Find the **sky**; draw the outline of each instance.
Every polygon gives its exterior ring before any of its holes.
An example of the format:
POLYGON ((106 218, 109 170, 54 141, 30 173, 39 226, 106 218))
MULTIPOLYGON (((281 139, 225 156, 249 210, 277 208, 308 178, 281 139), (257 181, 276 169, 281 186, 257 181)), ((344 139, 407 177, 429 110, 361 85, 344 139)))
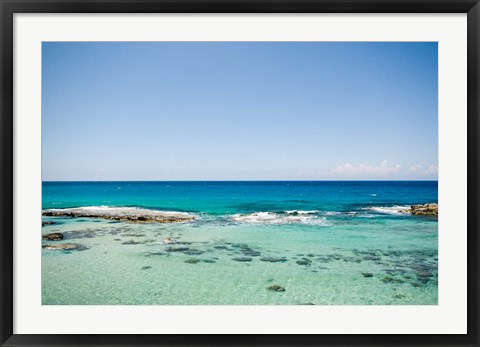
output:
POLYGON ((437 43, 261 42, 43 42, 42 47, 42 177, 43 181, 181 180, 436 180, 438 176, 438 74, 437 43))

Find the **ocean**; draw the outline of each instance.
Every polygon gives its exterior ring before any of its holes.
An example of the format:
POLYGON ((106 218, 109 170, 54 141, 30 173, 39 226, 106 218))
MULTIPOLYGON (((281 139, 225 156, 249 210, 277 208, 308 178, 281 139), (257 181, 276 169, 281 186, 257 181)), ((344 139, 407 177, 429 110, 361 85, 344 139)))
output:
POLYGON ((148 210, 180 212, 193 216, 196 220, 179 223, 138 223, 97 218, 42 216, 43 223, 42 234, 62 233, 65 239, 58 241, 43 240, 42 244, 73 243, 81 247, 71 250, 42 249, 42 303, 48 305, 292 305, 436 305, 438 301, 438 218, 433 216, 415 216, 405 212, 411 204, 438 203, 438 181, 201 181, 195 182, 43 182, 42 208, 59 210, 77 208, 136 211, 148 210))

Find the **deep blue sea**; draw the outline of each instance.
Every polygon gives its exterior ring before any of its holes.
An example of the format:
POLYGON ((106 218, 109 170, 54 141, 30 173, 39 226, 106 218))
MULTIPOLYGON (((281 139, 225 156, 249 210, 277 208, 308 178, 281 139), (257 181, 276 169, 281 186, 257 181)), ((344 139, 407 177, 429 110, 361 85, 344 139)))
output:
POLYGON ((438 202, 438 186, 436 181, 261 181, 173 182, 43 182, 43 209, 65 209, 77 207, 128 207, 167 211, 189 212, 197 218, 194 222, 165 224, 147 223, 142 224, 87 218, 43 217, 44 221, 56 222, 42 227, 42 233, 62 232, 65 236, 63 241, 82 245, 82 251, 63 251, 43 249, 42 254, 42 299, 44 304, 318 304, 438 304, 438 222, 436 217, 414 216, 404 212, 409 205, 438 202), (166 243, 165 238, 174 239, 178 244, 173 246, 166 243))
POLYGON ((287 210, 313 210, 347 212, 354 211, 364 207, 378 206, 406 205, 438 201, 438 187, 436 181, 270 181, 245 182, 226 181, 184 182, 172 181, 170 182, 43 182, 43 208, 61 208, 87 206, 129 206, 205 213, 214 215, 259 212, 281 212, 287 210))

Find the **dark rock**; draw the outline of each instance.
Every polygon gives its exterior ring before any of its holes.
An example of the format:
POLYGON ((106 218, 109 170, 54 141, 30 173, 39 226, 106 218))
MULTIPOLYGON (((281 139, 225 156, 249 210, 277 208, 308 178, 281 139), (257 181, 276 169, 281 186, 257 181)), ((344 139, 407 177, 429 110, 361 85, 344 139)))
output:
POLYGON ((200 255, 204 253, 204 252, 197 249, 191 249, 181 252, 186 255, 200 255))
POLYGON ((261 256, 261 252, 252 250, 246 250, 241 253, 245 254, 243 255, 250 256, 254 257, 261 256))
POLYGON ((136 245, 141 243, 142 242, 138 242, 133 240, 127 240, 129 241, 122 242, 122 244, 127 245, 136 245))
POLYGON ((273 291, 277 292, 281 292, 285 291, 285 288, 281 287, 283 286, 277 285, 272 285, 268 287, 267 288, 267 289, 273 291))
POLYGON ((201 261, 199 260, 201 259, 197 259, 193 258, 192 259, 188 259, 183 262, 190 264, 195 264, 201 261))
POLYGON ((64 236, 62 233, 52 233, 44 235, 41 237, 45 240, 48 240, 52 241, 61 240, 65 237, 64 236))
POLYGON ((371 273, 362 273, 363 277, 368 278, 374 277, 373 276, 373 274, 371 273))
POLYGON ((45 226, 51 225, 55 225, 59 223, 52 221, 42 221, 42 227, 45 226))
POLYGON ((234 258, 231 259, 238 262, 248 262, 252 261, 252 258, 246 257, 236 257, 234 258))
POLYGON ((312 261, 306 258, 304 258, 295 262, 299 265, 301 265, 310 266, 312 262, 312 261))
POLYGON ((191 249, 188 247, 168 247, 164 250, 167 252, 183 252, 188 251, 191 249))
POLYGON ((153 253, 149 253, 144 256, 158 256, 156 255, 160 256, 169 255, 169 254, 162 252, 151 252, 153 253))
POLYGON ((283 258, 269 257, 262 257, 260 260, 264 262, 286 262, 287 260, 287 258, 281 257, 283 258))
POLYGON ((141 270, 146 270, 151 268, 151 266, 142 266, 141 270))

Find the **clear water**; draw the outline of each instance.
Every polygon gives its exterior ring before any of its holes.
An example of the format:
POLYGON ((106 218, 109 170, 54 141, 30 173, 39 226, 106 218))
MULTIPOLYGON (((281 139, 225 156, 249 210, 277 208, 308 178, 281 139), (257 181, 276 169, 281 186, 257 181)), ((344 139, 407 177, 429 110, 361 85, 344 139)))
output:
POLYGON ((85 246, 85 250, 77 251, 42 250, 42 304, 159 304, 163 305, 196 304, 315 304, 319 305, 368 304, 383 305, 438 304, 438 222, 436 217, 412 216, 398 211, 404 206, 419 203, 437 202, 437 181, 375 182, 371 181, 353 182, 287 182, 43 182, 43 209, 88 206, 130 206, 160 210, 190 212, 198 218, 192 223, 166 224, 116 222, 101 219, 44 217, 43 221, 54 221, 58 224, 42 226, 42 233, 63 232, 67 238, 62 241, 44 241, 44 243, 74 243, 85 246), (172 245, 162 242, 169 236, 180 243, 172 245), (267 288, 273 285, 284 287, 285 291, 275 291, 267 288))

